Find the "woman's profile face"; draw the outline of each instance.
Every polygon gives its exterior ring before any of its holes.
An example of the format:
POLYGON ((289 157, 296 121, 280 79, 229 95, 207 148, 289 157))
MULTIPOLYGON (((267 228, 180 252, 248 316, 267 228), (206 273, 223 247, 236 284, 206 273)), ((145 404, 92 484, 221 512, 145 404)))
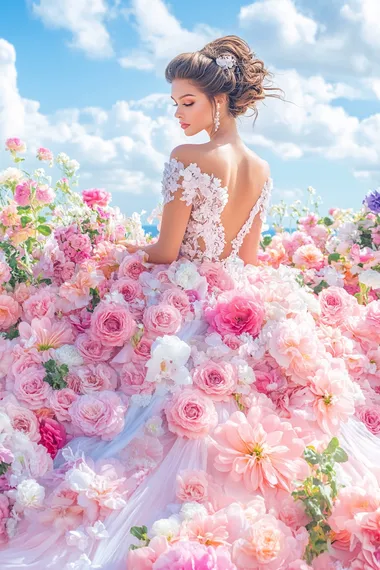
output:
POLYGON ((199 90, 195 85, 188 80, 184 79, 174 79, 172 85, 171 96, 173 100, 173 104, 176 108, 175 116, 179 122, 179 126, 183 125, 183 130, 187 136, 192 136, 200 132, 205 129, 211 131, 213 124, 213 117, 212 106, 206 95, 199 90))

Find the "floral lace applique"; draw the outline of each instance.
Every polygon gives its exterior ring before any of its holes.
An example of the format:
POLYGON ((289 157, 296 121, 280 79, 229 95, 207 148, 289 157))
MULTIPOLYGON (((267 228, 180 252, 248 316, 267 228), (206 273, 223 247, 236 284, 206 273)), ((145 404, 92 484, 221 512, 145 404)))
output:
MULTIPOLYGON (((185 201, 187 205, 192 205, 192 210, 180 250, 180 255, 191 260, 207 260, 214 261, 219 260, 226 244, 224 228, 221 222, 221 216, 224 208, 228 201, 228 190, 226 186, 222 188, 221 179, 203 172, 196 163, 191 163, 185 168, 183 163, 172 157, 168 162, 165 162, 162 183, 162 192, 164 204, 172 201, 177 190, 182 188, 181 200, 185 201), (201 249, 199 240, 203 240, 204 250, 201 249)), ((259 210, 261 218, 265 220, 272 185, 272 181, 269 177, 260 196, 252 210, 249 217, 232 243, 233 248, 230 255, 237 255, 240 247, 252 224, 255 217, 259 210)))

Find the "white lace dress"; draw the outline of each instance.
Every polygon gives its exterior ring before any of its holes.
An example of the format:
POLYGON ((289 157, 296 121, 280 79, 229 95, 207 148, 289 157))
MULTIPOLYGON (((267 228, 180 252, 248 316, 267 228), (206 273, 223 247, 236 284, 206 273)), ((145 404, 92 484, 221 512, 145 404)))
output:
MULTIPOLYGON (((164 170, 162 182, 162 193, 165 204, 174 199, 175 193, 181 189, 182 193, 180 199, 186 202, 187 206, 192 205, 192 209, 189 221, 180 250, 180 256, 193 260, 201 261, 205 260, 212 261, 220 260, 220 257, 226 246, 225 232, 221 220, 222 213, 228 201, 228 186, 222 186, 220 178, 203 172, 195 162, 186 166, 175 158, 171 158, 164 166, 164 170), (199 243, 203 241, 204 246, 202 250, 199 243)), ((237 256, 245 238, 250 230, 258 213, 262 221, 265 222, 267 214, 273 183, 272 179, 268 177, 258 199, 252 208, 247 219, 236 236, 231 242, 231 252, 228 258, 237 256)))

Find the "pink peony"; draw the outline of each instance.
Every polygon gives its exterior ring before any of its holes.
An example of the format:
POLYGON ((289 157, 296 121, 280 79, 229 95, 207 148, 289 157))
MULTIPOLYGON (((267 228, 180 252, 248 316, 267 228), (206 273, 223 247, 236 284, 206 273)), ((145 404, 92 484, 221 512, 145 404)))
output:
POLYGON ((50 394, 49 401, 49 405, 54 412, 57 419, 62 422, 67 422, 71 421, 71 419, 69 411, 72 404, 78 397, 78 394, 69 388, 65 388, 58 390, 53 390, 50 394))
POLYGON ((21 308, 17 301, 16 302, 13 298, 6 294, 0 294, 0 331, 6 331, 12 326, 16 324, 21 315, 21 308))
POLYGON ((179 500, 183 502, 199 502, 201 503, 207 500, 208 496, 208 477, 205 471, 186 470, 177 475, 177 488, 176 495, 179 500))
POLYGON ((97 436, 104 440, 110 440, 122 431, 124 424, 124 416, 126 411, 126 407, 116 393, 109 391, 104 391, 90 395, 84 395, 75 400, 71 406, 69 411, 73 424, 83 432, 86 436, 97 436))
POLYGON ((104 346, 110 347, 121 346, 130 340, 135 331, 136 324, 131 315, 126 303, 104 302, 103 301, 97 306, 92 315, 90 331, 91 336, 98 341, 102 342, 104 346))
POLYGON ((134 550, 129 550, 127 561, 129 567, 134 570, 152 570, 154 563, 160 555, 168 549, 168 543, 165 537, 161 536, 156 536, 149 542, 149 546, 138 548, 134 550))
POLYGON ((83 200, 89 207, 93 208, 94 204, 102 207, 106 207, 111 200, 111 194, 103 189, 92 188, 92 189, 83 190, 82 193, 83 200))
POLYGON ((237 376, 235 367, 228 362, 215 363, 211 361, 208 361, 193 369, 193 382, 195 386, 208 395, 213 398, 214 401, 228 401, 229 397, 233 394, 237 386, 237 376))
POLYGON ((172 305, 161 303, 157 305, 150 305, 145 311, 143 318, 143 323, 146 331, 152 334, 160 336, 175 334, 179 331, 182 323, 182 317, 180 311, 172 305))
POLYGON ((283 421, 270 410, 262 407, 252 407, 246 416, 240 411, 234 412, 224 424, 219 424, 214 431, 213 436, 217 453, 214 462, 215 468, 226 475, 233 483, 242 483, 250 493, 259 491, 264 494, 273 489, 283 489, 288 492, 292 492, 294 480, 306 478, 308 471, 307 465, 302 456, 305 445, 293 429, 290 423, 283 421))
POLYGON ((40 433, 41 437, 40 444, 44 445, 52 458, 54 459, 58 452, 58 450, 64 446, 66 442, 66 433, 64 427, 59 423, 55 420, 50 418, 44 418, 40 420, 40 433))
POLYGON ((259 570, 277 570, 281 568, 288 568, 287 563, 300 557, 296 553, 296 540, 293 536, 292 531, 283 523, 271 515, 267 514, 249 526, 243 537, 234 542, 232 548, 232 558, 239 568, 259 570))
POLYGON ((258 336, 263 323, 265 314, 263 301, 258 290, 244 294, 240 291, 232 290, 221 294, 215 306, 207 308, 205 312, 206 318, 210 325, 210 329, 218 332, 223 336, 227 334, 234 334, 239 335, 246 332, 250 334, 254 337, 258 336))
POLYGON ((186 437, 190 439, 195 439, 205 437, 211 429, 215 427, 217 423, 217 413, 211 399, 203 394, 199 391, 188 388, 181 391, 174 395, 167 405, 165 410, 168 423, 169 430, 181 437, 186 437))

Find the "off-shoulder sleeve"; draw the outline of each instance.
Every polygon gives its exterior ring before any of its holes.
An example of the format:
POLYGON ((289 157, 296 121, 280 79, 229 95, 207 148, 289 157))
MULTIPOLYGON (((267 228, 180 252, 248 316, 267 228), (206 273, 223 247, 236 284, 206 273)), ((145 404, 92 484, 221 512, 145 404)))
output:
POLYGON ((180 199, 186 202, 187 205, 191 205, 197 193, 201 188, 204 183, 203 178, 208 175, 202 174, 198 166, 193 163, 189 165, 185 168, 183 163, 179 161, 175 158, 171 158, 169 161, 165 162, 162 180, 162 189, 163 203, 165 204, 173 200, 176 192, 181 191, 180 199))

